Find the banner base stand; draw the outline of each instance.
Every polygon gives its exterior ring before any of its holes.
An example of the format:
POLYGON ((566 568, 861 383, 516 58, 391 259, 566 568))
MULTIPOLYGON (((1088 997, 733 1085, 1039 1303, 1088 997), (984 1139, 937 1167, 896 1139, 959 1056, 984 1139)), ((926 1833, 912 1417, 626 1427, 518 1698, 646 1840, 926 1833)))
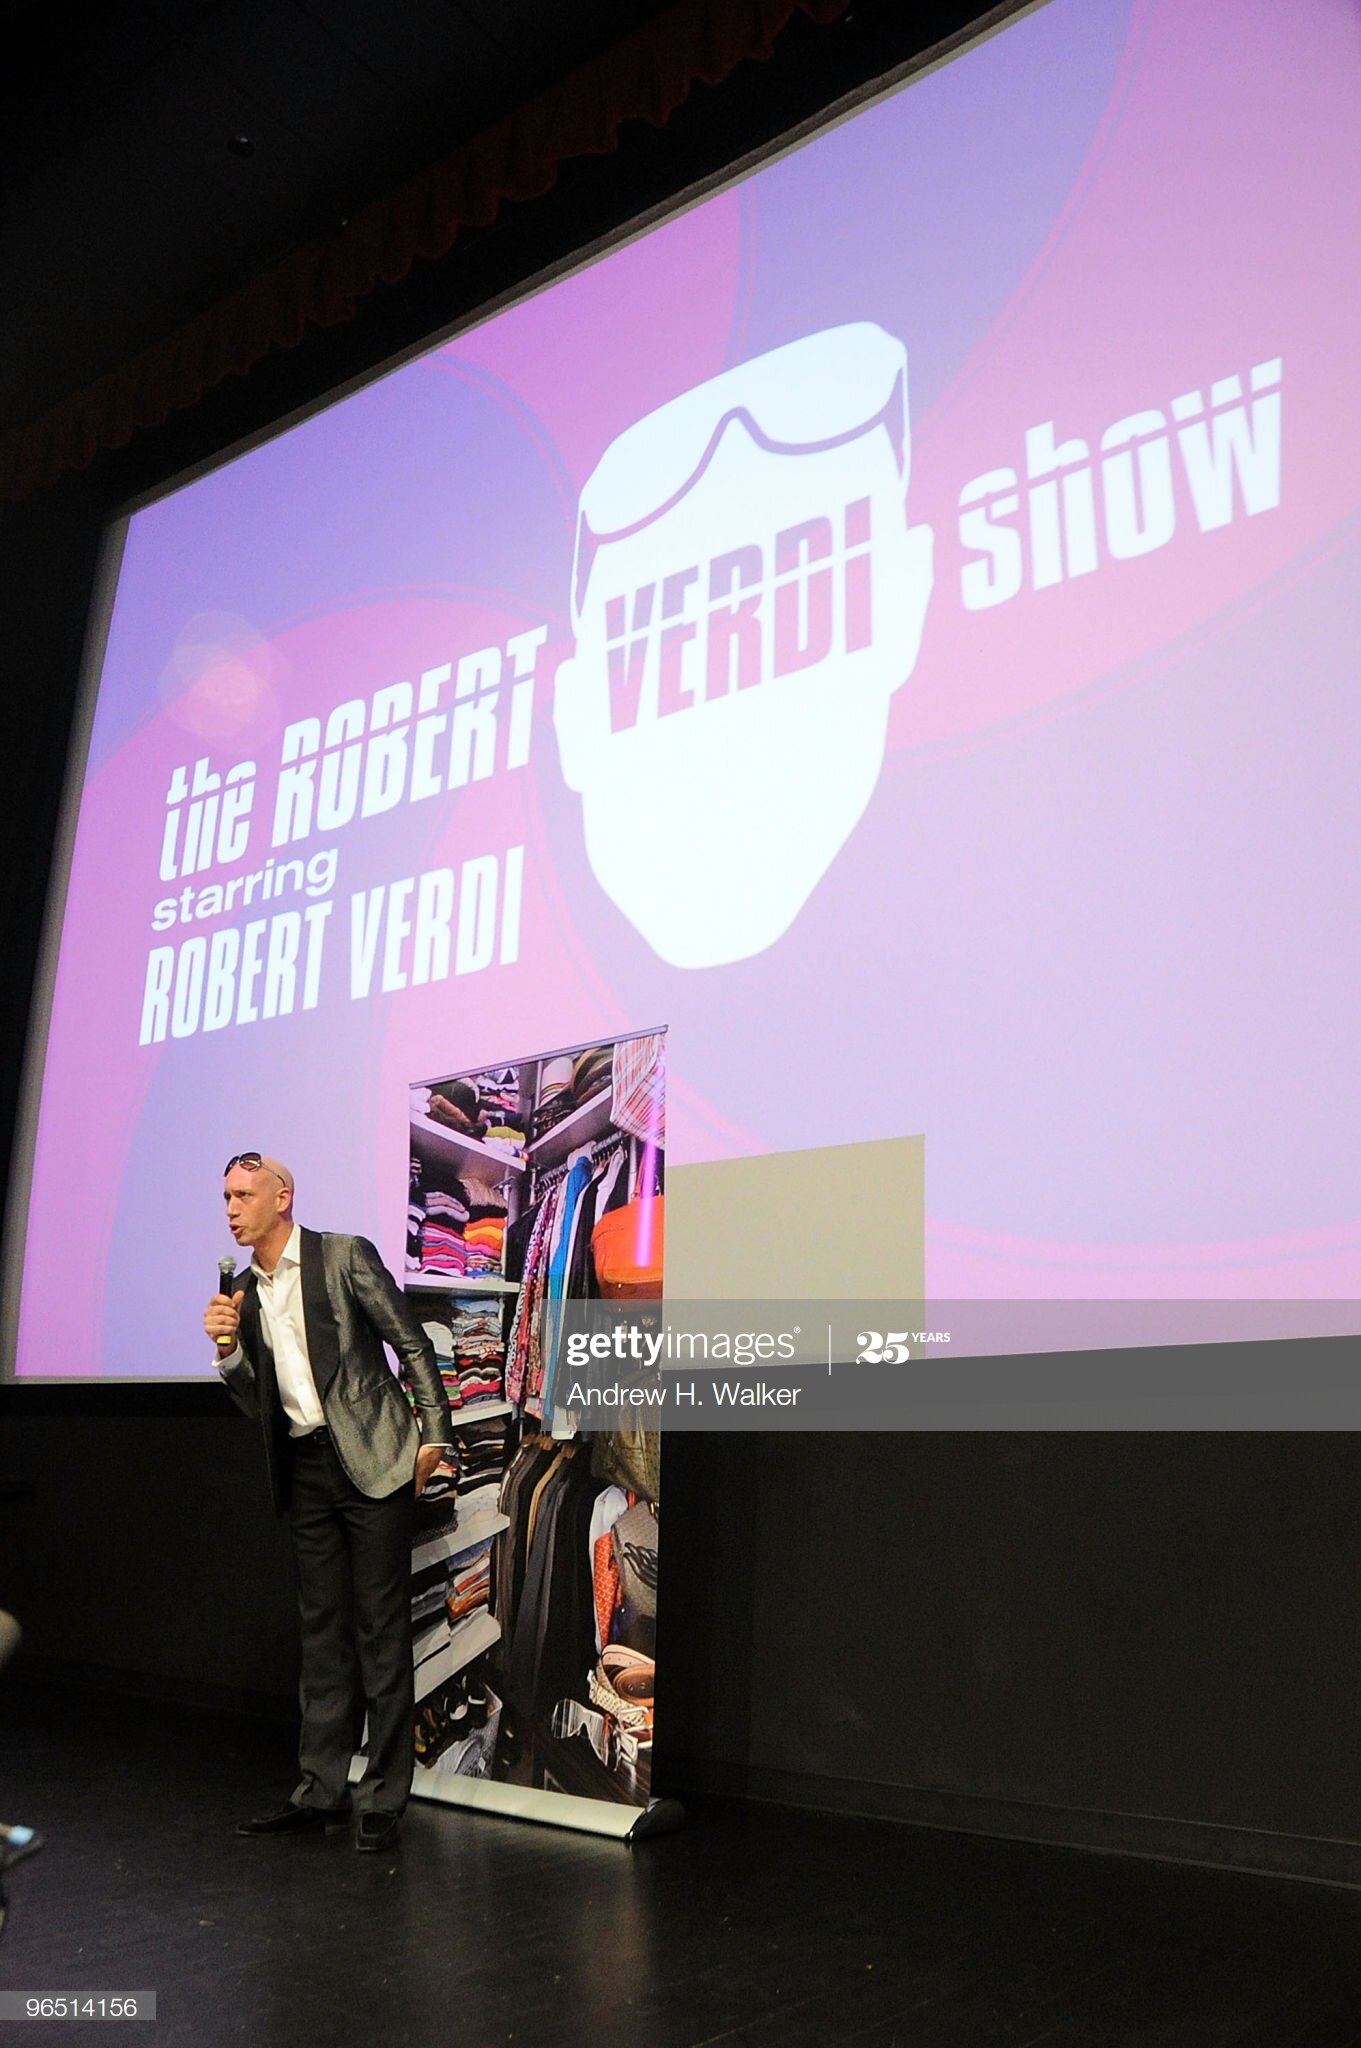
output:
POLYGON ((684 1810, 679 1801, 668 1799, 651 1800, 646 1807, 580 1797, 553 1790, 513 1785, 486 1778, 467 1777, 416 1767, 412 1788, 413 1798, 581 1831, 629 1842, 672 1831, 684 1823, 684 1810))
POLYGON ((657 1798, 649 1801, 648 1805, 640 1812, 625 1838, 630 1843, 675 1831, 684 1826, 686 1817, 683 1804, 678 1800, 670 1798, 657 1798))

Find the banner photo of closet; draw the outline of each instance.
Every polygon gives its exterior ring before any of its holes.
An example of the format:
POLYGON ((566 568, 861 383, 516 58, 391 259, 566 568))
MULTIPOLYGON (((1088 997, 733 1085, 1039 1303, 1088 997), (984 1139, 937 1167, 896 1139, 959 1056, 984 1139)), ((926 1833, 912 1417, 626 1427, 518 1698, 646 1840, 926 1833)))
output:
POLYGON ((665 1032, 656 1031, 434 1078, 412 1086, 405 1289, 435 1346, 453 1411, 457 1443, 419 1504, 412 1573, 418 1795, 622 1836, 664 1822, 667 1805, 652 1799, 660 1439, 635 1427, 579 1436, 559 1400, 562 1307, 568 1300, 661 1300, 664 1242, 665 1032))

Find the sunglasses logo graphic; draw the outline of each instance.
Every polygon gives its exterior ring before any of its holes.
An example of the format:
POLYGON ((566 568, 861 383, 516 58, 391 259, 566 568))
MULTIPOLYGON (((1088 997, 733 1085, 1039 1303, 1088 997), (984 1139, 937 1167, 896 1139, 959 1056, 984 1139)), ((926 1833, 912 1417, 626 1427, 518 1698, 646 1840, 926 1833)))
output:
POLYGON ((664 961, 702 969, 761 953, 787 930, 867 808, 882 769, 890 699, 914 669, 932 583, 932 532, 905 522, 909 458, 907 355, 900 341, 863 322, 818 333, 723 373, 641 420, 612 442, 581 492, 571 600, 576 652, 557 671, 553 714, 565 781, 581 795, 586 851, 599 885, 664 961))

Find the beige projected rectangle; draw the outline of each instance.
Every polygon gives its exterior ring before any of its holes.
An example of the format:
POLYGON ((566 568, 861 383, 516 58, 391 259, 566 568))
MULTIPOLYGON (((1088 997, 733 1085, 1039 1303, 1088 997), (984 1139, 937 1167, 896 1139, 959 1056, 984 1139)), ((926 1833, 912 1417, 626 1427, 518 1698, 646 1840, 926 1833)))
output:
POLYGON ((924 1293, 924 1137, 914 1136, 667 1168, 664 1293, 672 1301, 912 1300, 924 1293))

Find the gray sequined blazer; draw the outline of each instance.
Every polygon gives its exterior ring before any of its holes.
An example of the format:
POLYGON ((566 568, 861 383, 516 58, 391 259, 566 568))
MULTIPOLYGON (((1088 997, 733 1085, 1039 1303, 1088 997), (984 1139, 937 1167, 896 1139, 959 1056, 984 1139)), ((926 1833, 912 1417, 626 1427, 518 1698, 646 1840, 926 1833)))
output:
MULTIPOLYGON (((315 1231, 300 1229, 301 1291, 309 1360, 335 1450, 346 1473, 363 1494, 382 1499, 412 1479, 416 1452, 424 1444, 453 1442, 450 1412, 433 1348, 373 1245, 362 1237, 315 1231), (415 1397, 415 1417, 386 1359, 384 1341, 396 1352, 401 1380, 415 1397)), ((238 1348, 218 1366, 237 1406, 261 1422, 272 1497, 278 1512, 288 1506, 291 1472, 287 1419, 278 1395, 273 1354, 262 1323, 255 1276, 249 1269, 235 1277, 229 1292, 244 1289, 238 1348)))

